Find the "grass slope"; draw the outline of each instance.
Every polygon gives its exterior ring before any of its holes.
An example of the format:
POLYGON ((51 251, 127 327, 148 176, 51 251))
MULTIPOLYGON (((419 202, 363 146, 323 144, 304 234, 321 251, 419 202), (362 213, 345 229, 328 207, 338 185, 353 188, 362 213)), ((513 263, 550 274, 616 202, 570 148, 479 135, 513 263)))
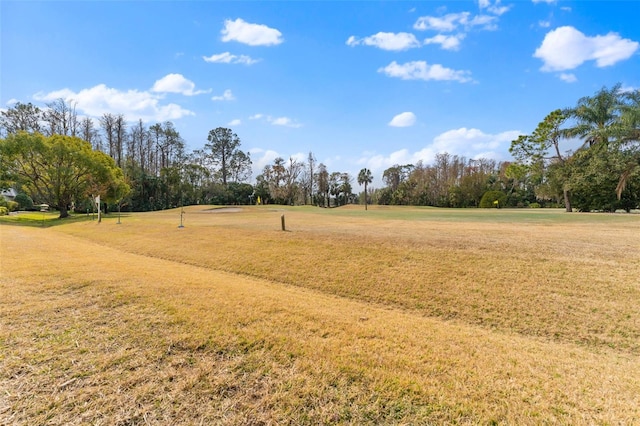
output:
POLYGON ((231 212, 188 209, 185 229, 177 229, 177 212, 131 215, 119 226, 112 218, 99 225, 87 221, 46 229, 1 226, 0 313, 0 422, 8 424, 141 424, 150 423, 283 424, 600 423, 631 423, 640 416, 640 367, 637 344, 639 325, 637 273, 639 269, 637 243, 638 220, 632 216, 575 215, 578 219, 551 219, 545 214, 521 219, 516 213, 502 212, 493 222, 485 211, 464 220, 447 220, 445 211, 421 209, 394 209, 365 216, 354 210, 273 209, 264 207, 231 212), (279 232, 280 214, 285 214, 290 232, 279 232))

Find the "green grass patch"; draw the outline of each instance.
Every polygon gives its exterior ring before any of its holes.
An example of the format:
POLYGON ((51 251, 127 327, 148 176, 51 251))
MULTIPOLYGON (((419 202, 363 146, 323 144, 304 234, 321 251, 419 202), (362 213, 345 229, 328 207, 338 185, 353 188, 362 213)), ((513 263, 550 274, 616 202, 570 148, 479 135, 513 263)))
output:
POLYGON ((312 206, 262 206, 258 208, 282 212, 304 212, 333 217, 365 218, 383 220, 424 221, 452 222, 491 223, 550 223, 554 224, 569 223, 598 223, 634 221, 640 221, 640 215, 632 213, 586 213, 576 212, 568 213, 561 209, 509 209, 505 208, 497 209, 462 209, 410 206, 382 206, 374 205, 365 210, 363 206, 350 205, 333 208, 324 208, 312 206))
MULTIPOLYGON (((44 212, 26 211, 21 211, 0 217, 0 224, 23 226, 48 228, 72 223, 93 221, 97 222, 97 214, 75 213, 70 213, 67 218, 59 218, 59 212, 53 211, 44 212)), ((118 213, 111 213, 106 215, 102 215, 102 221, 110 222, 118 220, 118 213)), ((130 213, 121 213, 121 220, 126 217, 130 217, 130 213)))

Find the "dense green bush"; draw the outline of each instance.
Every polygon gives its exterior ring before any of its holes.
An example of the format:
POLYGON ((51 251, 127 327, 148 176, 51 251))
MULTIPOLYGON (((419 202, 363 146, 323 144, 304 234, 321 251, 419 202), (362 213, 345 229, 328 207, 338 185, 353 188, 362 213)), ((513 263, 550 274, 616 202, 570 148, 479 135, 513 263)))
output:
POLYGON ((28 195, 23 193, 19 193, 15 198, 14 201, 18 203, 19 209, 24 210, 31 210, 34 208, 33 204, 33 200, 28 195))
POLYGON ((0 206, 0 216, 6 215, 8 214, 8 210, 7 207, 3 206, 0 206))
POLYGON ((491 208, 502 207, 506 205, 507 195, 500 191, 488 191, 483 194, 481 199, 479 207, 482 208, 491 208), (497 206, 495 201, 498 201, 497 206))
POLYGON ((529 208, 539 208, 541 207, 539 203, 535 202, 529 204, 529 208))

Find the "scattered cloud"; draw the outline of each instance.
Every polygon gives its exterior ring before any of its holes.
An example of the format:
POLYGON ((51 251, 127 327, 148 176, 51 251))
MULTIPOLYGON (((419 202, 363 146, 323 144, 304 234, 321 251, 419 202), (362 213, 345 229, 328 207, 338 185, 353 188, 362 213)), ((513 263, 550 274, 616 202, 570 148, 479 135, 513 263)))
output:
POLYGON ((407 149, 400 149, 402 150, 395 151, 386 156, 381 154, 367 153, 360 158, 357 162, 357 164, 369 168, 375 175, 392 166, 398 164, 412 164, 413 156, 407 149))
POLYGON ((590 37, 571 26, 563 26, 547 33, 541 45, 535 52, 533 56, 540 59, 544 62, 541 71, 560 71, 573 69, 590 60, 596 61, 596 66, 601 67, 611 66, 620 61, 628 59, 640 46, 638 42, 622 38, 617 33, 611 32, 607 34, 590 37))
POLYGON ((497 24, 498 18, 494 16, 484 15, 476 15, 469 23, 468 27, 474 27, 478 26, 485 30, 493 31, 497 29, 497 24))
POLYGON ((511 6, 501 6, 501 0, 497 0, 492 4, 490 0, 478 0, 479 8, 481 9, 485 9, 489 12, 498 16, 500 16, 510 10, 511 6))
POLYGON ((449 50, 459 50, 461 41, 465 38, 465 34, 461 34, 453 35, 448 36, 448 35, 439 34, 433 37, 424 40, 424 44, 439 44, 442 49, 449 50))
POLYGON ((556 3, 557 0, 532 0, 532 2, 537 4, 538 3, 545 3, 549 4, 556 3))
POLYGON ((551 26, 551 22, 549 21, 544 21, 542 20, 538 22, 538 25, 543 28, 547 28, 551 26))
POLYGON ((562 11, 568 12, 571 12, 572 10, 572 8, 567 6, 564 6, 560 8, 562 11))
POLYGON ((238 17, 236 20, 225 20, 224 27, 221 31, 223 42, 235 41, 253 46, 269 46, 281 44, 283 42, 282 33, 276 29, 260 24, 249 23, 238 17))
MULTIPOLYGON (((439 16, 423 16, 418 18, 413 26, 414 29, 422 31, 429 30, 440 33, 424 40, 424 44, 439 44, 443 50, 458 50, 462 41, 468 32, 475 28, 483 30, 497 30, 498 17, 510 10, 510 6, 501 6, 501 0, 495 0, 492 4, 491 0, 478 0, 478 4, 481 11, 490 13, 483 13, 473 16, 471 12, 465 11, 457 13, 450 13, 439 16), (455 31, 457 35, 444 35, 443 33, 451 33, 455 31)), ((439 13, 444 13, 444 9, 439 9, 439 13)))
POLYGON ((418 30, 434 30, 440 32, 452 32, 462 28, 468 30, 477 26, 487 30, 492 30, 496 28, 497 17, 486 15, 478 15, 471 18, 471 12, 461 12, 448 14, 439 17, 433 16, 424 16, 417 19, 412 28, 418 30))
POLYGON ((235 98, 231 90, 229 89, 228 89, 224 91, 222 95, 217 96, 213 96, 211 99, 214 101, 226 101, 235 100, 235 98))
POLYGON ((523 133, 514 129, 496 134, 488 134, 476 128, 464 128, 453 129, 436 136, 430 144, 415 152, 411 152, 407 149, 400 149, 387 155, 377 154, 373 152, 364 153, 356 163, 360 166, 368 167, 375 174, 397 164, 416 164, 420 161, 426 164, 432 164, 437 154, 446 152, 452 155, 463 156, 468 159, 477 159, 481 158, 492 159, 499 161, 505 160, 505 153, 513 140, 523 133))
POLYGON ((277 152, 272 150, 266 150, 259 148, 252 148, 248 150, 251 157, 252 164, 252 168, 253 176, 259 176, 263 171, 265 166, 272 164, 275 159, 282 156, 277 152))
POLYGON ((14 98, 12 98, 10 99, 6 102, 7 107, 8 106, 13 105, 18 103, 20 101, 14 98))
POLYGON ((412 112, 403 112, 393 117, 393 118, 388 124, 389 126, 396 127, 409 127, 414 125, 416 121, 416 115, 412 112))
POLYGON ((347 41, 346 44, 350 46, 365 45, 370 46, 374 46, 383 50, 398 51, 406 50, 411 48, 420 47, 420 43, 413 34, 402 32, 398 33, 382 32, 378 32, 377 34, 359 39, 354 36, 350 36, 347 41))
POLYGON ((265 166, 273 165, 275 159, 279 157, 285 159, 285 163, 289 161, 289 159, 302 163, 306 163, 307 159, 308 153, 299 152, 289 155, 285 155, 273 150, 267 150, 260 148, 252 148, 248 150, 251 157, 253 176, 257 176, 263 173, 265 166))
POLYGON ((161 104, 162 96, 148 91, 129 90, 123 91, 114 88, 110 88, 102 83, 93 87, 75 92, 67 88, 47 93, 38 93, 33 96, 35 100, 49 102, 61 98, 68 102, 75 102, 78 111, 93 117, 100 117, 105 113, 122 114, 129 119, 140 119, 146 122, 153 121, 162 121, 179 119, 185 116, 196 115, 192 112, 174 103, 161 104))
POLYGON ((640 89, 635 88, 632 86, 623 86, 619 89, 619 93, 631 93, 637 90, 640 90, 640 89))
POLYGON ((279 117, 275 118, 269 117, 266 119, 273 125, 288 127, 293 128, 299 128, 303 126, 290 118, 288 117, 279 117))
POLYGON ((178 93, 187 96, 191 96, 211 92, 211 90, 201 90, 195 91, 195 84, 180 74, 169 74, 164 77, 156 81, 150 91, 162 93, 178 93))
POLYGON ((234 55, 229 52, 224 52, 220 54, 215 54, 208 57, 204 56, 202 57, 206 62, 215 63, 240 64, 249 65, 255 64, 261 60, 259 59, 254 59, 249 56, 245 55, 234 55))
POLYGON ((303 125, 288 117, 274 117, 260 113, 258 113, 249 117, 250 120, 264 120, 269 123, 273 125, 294 128, 299 128, 303 125))
POLYGON ((395 60, 385 67, 378 69, 378 71, 390 77, 400 78, 404 80, 423 80, 427 81, 431 80, 444 81, 458 81, 462 83, 472 81, 469 71, 455 70, 444 67, 439 64, 428 65, 425 61, 415 61, 399 64, 395 60))
POLYGON ((232 126, 238 126, 242 124, 241 120, 239 119, 232 119, 227 125, 231 127, 232 126))
POLYGON ((519 131, 507 131, 497 134, 487 134, 478 129, 461 127, 461 128, 447 131, 435 137, 431 147, 436 152, 447 152, 451 154, 462 155, 468 158, 477 158, 481 154, 491 158, 497 159, 497 152, 502 152, 507 150, 502 148, 509 147, 512 140, 513 140, 523 133, 519 131))
POLYGON ((469 11, 460 13, 451 13, 441 17, 429 16, 424 16, 417 19, 413 26, 414 29, 419 30, 433 30, 447 32, 455 31, 461 23, 467 22, 470 15, 469 11))
POLYGON ((577 78, 574 74, 570 73, 560 73, 558 77, 562 80, 568 83, 572 83, 577 82, 577 78))

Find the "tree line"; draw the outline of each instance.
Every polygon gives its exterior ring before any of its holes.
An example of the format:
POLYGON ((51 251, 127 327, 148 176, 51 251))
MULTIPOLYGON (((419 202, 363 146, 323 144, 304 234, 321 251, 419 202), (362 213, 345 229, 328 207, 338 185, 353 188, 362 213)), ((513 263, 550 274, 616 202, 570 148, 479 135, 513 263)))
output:
POLYGON ((147 125, 141 120, 130 122, 121 114, 104 113, 98 120, 78 116, 74 102, 60 99, 40 108, 31 104, 18 103, 0 114, 0 187, 13 186, 36 202, 47 202, 62 211, 72 207, 79 211, 89 209, 93 195, 102 194, 109 206, 131 211, 157 210, 192 204, 311 204, 326 208, 348 204, 419 205, 445 207, 552 207, 563 205, 569 212, 574 208, 584 211, 639 208, 640 200, 640 91, 624 91, 617 85, 580 99, 575 107, 555 110, 545 117, 530 135, 523 135, 511 143, 510 151, 516 161, 499 161, 483 158, 470 159, 444 152, 436 155, 432 164, 396 164, 382 171, 382 188, 372 188, 373 176, 369 169, 363 168, 355 178, 346 172, 331 171, 310 152, 305 160, 278 157, 252 181, 250 153, 241 150, 241 140, 231 129, 220 127, 211 130, 202 148, 187 152, 184 141, 171 121, 147 125), (63 161, 75 161, 75 173, 52 175, 63 161), (69 189, 63 197, 54 198, 63 186, 69 189), (60 156, 63 145, 68 148, 65 160, 60 156), (30 162, 38 150, 40 160, 30 162), (44 179, 46 169, 50 175, 44 179))
POLYGON ((640 90, 623 91, 619 83, 610 88, 604 87, 593 95, 581 98, 574 107, 554 110, 545 117, 530 135, 523 135, 511 143, 510 151, 520 167, 519 179, 531 186, 539 199, 559 199, 569 213, 575 208, 581 211, 614 211, 618 209, 631 210, 640 206, 640 90), (567 143, 578 146, 573 149, 567 149, 567 143))

